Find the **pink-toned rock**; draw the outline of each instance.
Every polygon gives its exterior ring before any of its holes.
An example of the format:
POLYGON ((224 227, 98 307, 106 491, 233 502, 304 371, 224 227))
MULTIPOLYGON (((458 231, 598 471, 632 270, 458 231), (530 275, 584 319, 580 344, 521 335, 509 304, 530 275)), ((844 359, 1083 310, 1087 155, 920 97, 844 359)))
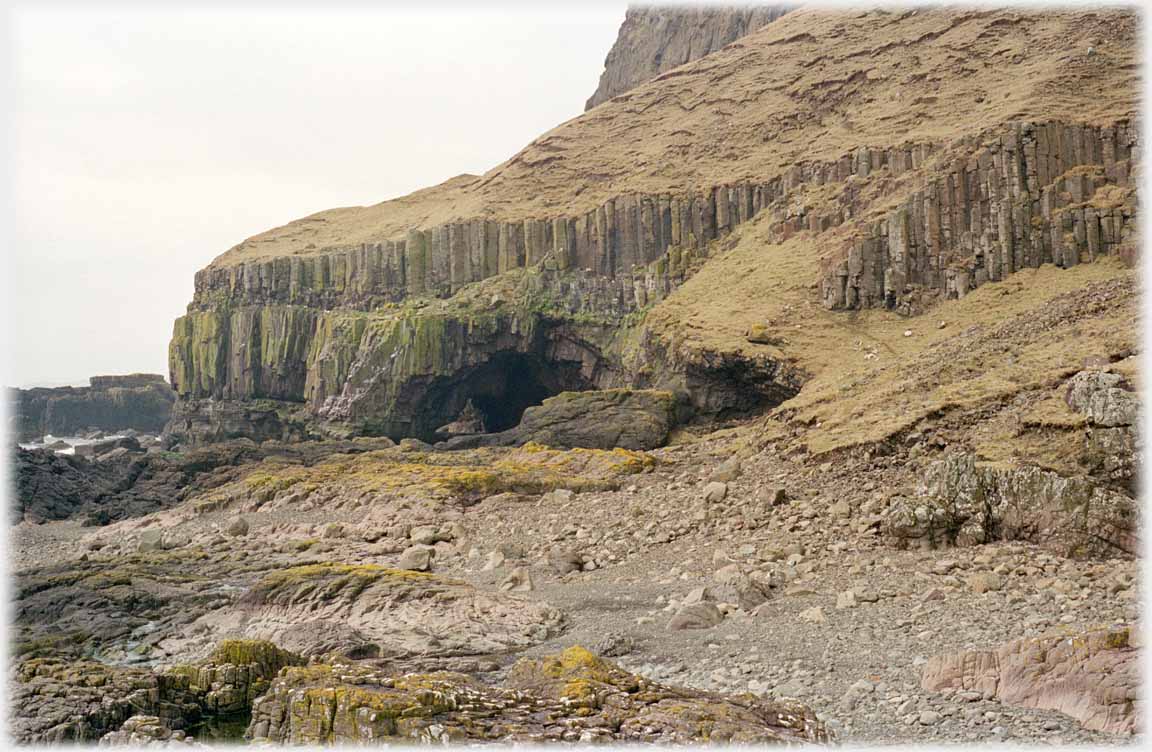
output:
POLYGON ((930 691, 949 689, 979 691, 988 699, 995 698, 1006 704, 1060 711, 1077 719, 1085 728, 1116 734, 1134 734, 1141 723, 1142 701, 1139 697, 1139 656, 1134 635, 1126 627, 1092 631, 1071 636, 1051 636, 1010 641, 994 651, 970 651, 933 657, 925 666, 921 686, 930 691))

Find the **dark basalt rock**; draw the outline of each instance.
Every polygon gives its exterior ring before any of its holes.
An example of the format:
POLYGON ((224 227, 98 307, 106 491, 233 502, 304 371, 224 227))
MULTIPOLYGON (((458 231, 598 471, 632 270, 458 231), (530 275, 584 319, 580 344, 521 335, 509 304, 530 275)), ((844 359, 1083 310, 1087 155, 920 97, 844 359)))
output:
POLYGON ((272 455, 290 461, 310 464, 334 452, 356 453, 393 446, 387 438, 286 444, 270 442, 260 446, 249 440, 222 442, 181 452, 153 452, 125 451, 137 440, 126 438, 108 442, 107 450, 93 459, 59 454, 47 449, 30 450, 16 449, 14 468, 15 490, 10 516, 14 523, 23 520, 36 523, 79 516, 89 524, 101 525, 171 507, 192 495, 236 479, 250 465, 272 455))
POLYGON ((437 446, 446 449, 461 449, 485 446, 520 446, 532 442, 558 448, 572 448, 649 450, 663 446, 667 441, 672 429, 686 417, 688 407, 678 396, 668 391, 612 389, 581 392, 566 392, 546 400, 540 405, 526 409, 521 423, 513 429, 493 434, 461 436, 450 439, 437 446))
POLYGON ((133 374, 122 376, 94 376, 89 387, 75 387, 12 389, 10 396, 13 406, 12 429, 19 441, 27 441, 47 435, 68 436, 94 429, 113 431, 127 429, 158 434, 168 421, 175 395, 163 376, 152 374, 133 374))

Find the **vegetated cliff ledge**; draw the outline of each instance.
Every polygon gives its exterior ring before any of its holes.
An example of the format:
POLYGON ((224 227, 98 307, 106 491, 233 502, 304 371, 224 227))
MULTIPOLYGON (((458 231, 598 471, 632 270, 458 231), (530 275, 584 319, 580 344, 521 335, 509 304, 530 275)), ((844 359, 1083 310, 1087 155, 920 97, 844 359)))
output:
POLYGON ((772 22, 790 10, 792 6, 782 5, 735 7, 707 6, 702 7, 637 5, 629 7, 617 38, 605 60, 605 68, 596 91, 586 102, 585 111, 626 92, 668 70, 703 57, 772 22))
POLYGON ((777 404, 795 394, 807 377, 787 348, 701 352, 672 344, 666 315, 658 334, 646 325, 647 312, 674 294, 695 271, 738 244, 750 224, 758 241, 774 246, 802 234, 825 264, 810 280, 813 303, 833 309, 887 306, 908 315, 1018 270, 1052 262, 1065 267, 1131 246, 1136 203, 1130 177, 1139 158, 1131 73, 1134 25, 1126 13, 934 12, 818 14, 796 11, 719 52, 680 68, 562 126, 483 178, 467 177, 374 207, 333 210, 251 238, 200 271, 190 312, 176 323, 170 354, 172 381, 181 398, 169 430, 192 441, 246 434, 264 438, 347 432, 428 438, 472 402, 492 431, 507 428, 526 406, 560 390, 632 386, 686 392, 697 411, 717 415, 777 404), (619 154, 605 134, 627 140, 646 130, 659 142, 676 121, 680 156, 619 154), (877 113, 876 99, 913 94, 928 76, 933 95, 877 113), (693 130, 704 124, 730 134, 733 121, 749 129, 722 147, 693 130), (1028 58, 1019 64, 1023 85, 1001 78, 1003 50, 1028 58), (1110 35, 1091 51, 1068 51, 1066 34, 1110 35), (791 115, 765 131, 764 113, 778 103, 791 115), (560 178, 576 168, 597 178, 594 189, 560 178), (868 118, 845 135, 837 118, 868 118), (736 165, 723 181, 707 177, 728 163, 736 165), (999 85, 1012 88, 1001 96, 974 92, 999 85), (809 136, 803 158, 792 130, 809 136), (667 112, 669 100, 681 102, 677 119, 667 112))
POLYGON ((175 396, 164 376, 155 374, 133 374, 129 375, 91 377, 89 387, 72 387, 12 389, 10 395, 13 412, 12 421, 13 431, 19 441, 34 440, 46 435, 67 436, 93 429, 108 431, 128 429, 144 432, 160 432, 168 421, 175 396))

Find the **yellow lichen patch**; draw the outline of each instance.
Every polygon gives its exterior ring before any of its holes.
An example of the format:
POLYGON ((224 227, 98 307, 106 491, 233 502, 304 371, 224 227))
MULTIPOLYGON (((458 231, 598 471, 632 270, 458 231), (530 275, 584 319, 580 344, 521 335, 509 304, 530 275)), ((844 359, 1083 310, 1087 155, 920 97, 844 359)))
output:
POLYGON ((355 579, 370 583, 385 579, 401 581, 437 579, 433 574, 385 567, 372 564, 351 564, 332 562, 325 562, 299 566, 268 573, 255 586, 255 590, 273 590, 284 586, 297 584, 319 579, 338 577, 355 579))
POLYGON ((398 448, 347 455, 336 455, 312 466, 285 465, 264 467, 243 479, 217 489, 193 504, 201 514, 220 510, 232 502, 255 498, 264 503, 276 497, 303 500, 316 490, 345 490, 351 498, 363 498, 379 493, 418 495, 427 497, 486 496, 504 492, 541 493, 562 487, 577 491, 615 488, 621 477, 654 469, 657 460, 643 452, 620 449, 554 449, 531 443, 518 449, 489 448, 455 452, 406 452, 398 448))
POLYGON ((263 677, 268 678, 275 675, 284 666, 301 664, 303 660, 300 656, 282 649, 273 643, 265 640, 230 639, 222 642, 216 647, 207 660, 207 663, 245 665, 255 664, 260 667, 263 677))

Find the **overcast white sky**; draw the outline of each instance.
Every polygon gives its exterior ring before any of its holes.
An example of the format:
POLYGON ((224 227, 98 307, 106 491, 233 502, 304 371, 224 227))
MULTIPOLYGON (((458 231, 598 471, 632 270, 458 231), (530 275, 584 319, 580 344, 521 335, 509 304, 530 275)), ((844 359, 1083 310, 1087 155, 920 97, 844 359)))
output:
POLYGON ((476 11, 457 8, 310 11, 298 8, 155 10, 134 6, 16 8, 10 18, 11 111, 9 168, 14 222, 5 251, 9 339, 2 345, 5 385, 84 384, 89 375, 138 371, 167 373, 166 351, 173 321, 191 299, 194 272, 226 249, 252 234, 321 209, 379 202, 466 172, 483 173, 545 131, 583 111, 623 17, 626 3, 599 2, 587 7, 476 11))

